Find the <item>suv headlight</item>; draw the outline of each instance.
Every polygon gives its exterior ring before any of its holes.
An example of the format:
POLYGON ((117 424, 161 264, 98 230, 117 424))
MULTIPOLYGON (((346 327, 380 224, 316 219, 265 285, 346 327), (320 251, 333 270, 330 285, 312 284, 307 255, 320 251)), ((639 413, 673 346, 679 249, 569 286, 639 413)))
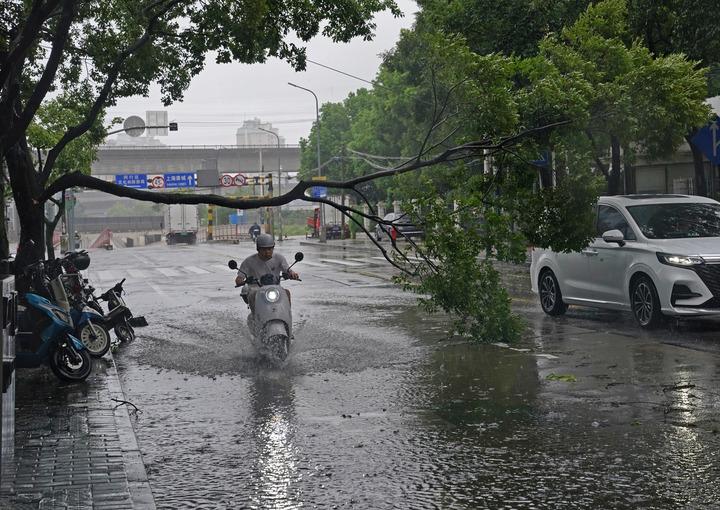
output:
POLYGON ((280 294, 278 290, 274 289, 270 289, 265 292, 265 297, 268 302, 273 303, 277 302, 280 298, 280 294))
POLYGON ((680 255, 657 252, 656 254, 659 261, 664 264, 679 267, 690 267, 704 264, 705 262, 703 258, 698 256, 680 255))

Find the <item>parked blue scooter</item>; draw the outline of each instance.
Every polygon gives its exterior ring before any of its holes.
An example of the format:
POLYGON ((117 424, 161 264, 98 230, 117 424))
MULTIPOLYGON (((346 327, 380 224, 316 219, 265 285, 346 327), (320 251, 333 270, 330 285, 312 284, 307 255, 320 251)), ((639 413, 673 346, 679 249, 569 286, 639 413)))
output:
POLYGON ((86 348, 73 334, 74 330, 68 300, 60 278, 54 278, 47 286, 44 280, 44 270, 42 261, 28 266, 26 272, 32 283, 32 292, 24 293, 24 303, 18 306, 18 330, 16 334, 16 368, 35 368, 47 362, 56 376, 62 380, 76 382, 85 380, 92 371, 92 361, 86 348), (52 296, 53 302, 37 292, 47 293, 52 296))
POLYGON ((84 284, 79 270, 87 269, 90 263, 90 256, 84 251, 66 253, 62 258, 58 258, 46 262, 45 275, 48 279, 61 278, 70 306, 70 312, 76 336, 88 350, 89 354, 94 357, 101 357, 110 349, 110 337, 105 318, 103 314, 87 307, 88 303, 83 291, 84 284))

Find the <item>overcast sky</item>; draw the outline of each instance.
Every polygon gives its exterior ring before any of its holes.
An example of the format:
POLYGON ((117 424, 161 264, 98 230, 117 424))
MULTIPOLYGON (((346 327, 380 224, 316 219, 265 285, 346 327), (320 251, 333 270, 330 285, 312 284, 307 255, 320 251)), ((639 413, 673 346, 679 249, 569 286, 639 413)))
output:
MULTIPOLYGON (((342 101, 350 91, 370 85, 308 62, 306 71, 297 73, 286 63, 275 59, 263 64, 252 65, 236 64, 219 65, 210 61, 203 72, 195 78, 187 91, 183 102, 164 107, 160 101, 159 88, 154 88, 149 98, 136 97, 123 100, 108 111, 108 117, 139 115, 144 118, 146 110, 158 110, 167 109, 170 121, 178 121, 179 130, 159 139, 169 145, 201 144, 220 145, 235 145, 235 131, 246 119, 259 118, 263 121, 272 123, 289 144, 297 143, 301 137, 307 137, 315 117, 315 101, 311 93, 287 85, 289 81, 313 90, 321 103, 342 101)), ((333 44, 330 40, 318 37, 309 42, 307 54, 309 59, 368 80, 375 78, 380 61, 380 54, 392 48, 397 40, 401 29, 411 27, 417 7, 413 0, 397 0, 398 5, 404 14, 403 18, 394 18, 388 13, 380 14, 376 19, 377 29, 374 41, 354 40, 346 44, 333 44)))

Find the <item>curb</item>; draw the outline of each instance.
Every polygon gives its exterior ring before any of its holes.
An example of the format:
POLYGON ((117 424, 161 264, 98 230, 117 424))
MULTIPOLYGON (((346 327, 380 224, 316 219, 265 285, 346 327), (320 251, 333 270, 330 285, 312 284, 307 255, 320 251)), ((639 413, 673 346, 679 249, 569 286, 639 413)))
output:
POLYGON ((345 251, 347 250, 360 251, 365 251, 375 253, 380 253, 376 246, 371 244, 362 242, 350 244, 345 243, 341 244, 335 244, 332 242, 321 243, 318 241, 299 241, 300 246, 313 246, 345 251))
MULTIPOLYGON (((136 436, 131 422, 127 405, 118 404, 114 409, 114 415, 117 426, 128 481, 128 485, 134 508, 140 509, 155 510, 156 506, 141 453, 138 444, 136 436)), ((121 386, 114 357, 108 350, 112 364, 108 369, 108 387, 111 397, 115 399, 125 401, 125 396, 121 386)))

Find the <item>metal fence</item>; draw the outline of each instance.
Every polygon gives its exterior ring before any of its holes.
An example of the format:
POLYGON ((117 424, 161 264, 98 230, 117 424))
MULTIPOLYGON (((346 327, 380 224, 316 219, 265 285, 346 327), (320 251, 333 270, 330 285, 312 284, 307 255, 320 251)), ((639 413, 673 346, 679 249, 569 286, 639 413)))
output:
POLYGON ((114 217, 76 217, 74 221, 75 228, 78 232, 85 233, 99 233, 106 229, 116 232, 142 232, 162 230, 163 224, 163 216, 114 217))

